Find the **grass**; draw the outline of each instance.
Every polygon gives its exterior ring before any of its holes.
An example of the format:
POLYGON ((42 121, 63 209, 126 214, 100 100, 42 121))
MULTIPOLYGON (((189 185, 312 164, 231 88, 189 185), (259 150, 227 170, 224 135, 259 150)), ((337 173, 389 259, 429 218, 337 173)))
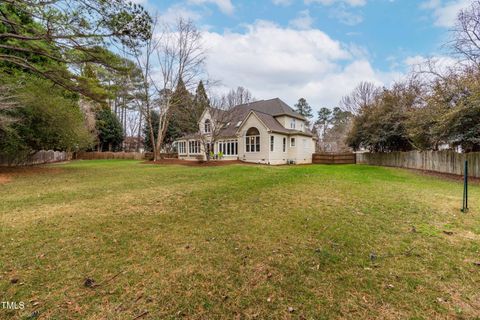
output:
POLYGON ((471 186, 471 210, 467 215, 460 212, 462 183, 423 175, 400 169, 363 166, 257 166, 193 167, 148 165, 133 161, 82 161, 46 167, 41 173, 16 175, 11 181, 0 185, 0 301, 26 302, 24 310, 0 309, 0 318, 81 319, 206 319, 333 319, 387 319, 480 318, 480 267, 474 264, 480 261, 480 186, 471 186), (93 279, 97 285, 92 288, 83 285, 86 278, 93 279))

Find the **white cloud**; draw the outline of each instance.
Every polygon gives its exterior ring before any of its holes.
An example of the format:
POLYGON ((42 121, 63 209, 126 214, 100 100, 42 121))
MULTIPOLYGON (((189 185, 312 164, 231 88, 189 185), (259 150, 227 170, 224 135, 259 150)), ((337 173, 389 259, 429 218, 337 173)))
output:
POLYGON ((314 21, 314 20, 310 15, 310 14, 309 10, 304 10, 299 12, 296 18, 290 21, 289 20, 289 25, 295 28, 300 29, 310 29, 314 21))
POLYGON ((275 5, 284 6, 288 6, 292 4, 293 0, 272 0, 272 3, 275 5))
POLYGON ((194 21, 198 21, 202 17, 200 13, 189 9, 183 6, 179 5, 174 5, 170 7, 164 12, 159 16, 160 21, 171 24, 172 23, 176 22, 179 18, 189 19, 194 21))
POLYGON ((199 5, 208 4, 215 4, 220 10, 221 11, 226 14, 233 14, 235 8, 231 1, 232 0, 189 0, 187 1, 191 4, 199 5))
POLYGON ((300 30, 285 28, 269 22, 260 21, 248 26, 244 33, 230 32, 219 33, 213 32, 206 32, 203 37, 208 48, 207 70, 211 78, 221 81, 223 87, 218 90, 224 90, 238 86, 243 86, 251 90, 256 98, 263 99, 279 97, 292 106, 300 97, 304 97, 317 109, 326 106, 331 107, 336 105, 342 96, 348 93, 361 81, 369 81, 379 84, 389 84, 394 79, 400 78, 401 74, 397 73, 381 72, 374 69, 365 56, 361 54, 356 50, 333 39, 319 29, 300 30))
POLYGON ((435 25, 441 27, 452 27, 455 23, 458 14, 460 10, 465 8, 472 4, 471 0, 453 0, 449 1, 433 0, 429 0, 424 2, 420 5, 420 8, 432 11, 433 16, 435 20, 435 25))
POLYGON ((404 64, 412 69, 419 69, 425 70, 425 64, 430 60, 435 66, 437 71, 441 73, 458 64, 458 60, 455 59, 449 56, 439 55, 428 57, 419 55, 407 57, 404 61, 404 64))
POLYGON ((357 25, 363 21, 363 19, 362 15, 354 13, 349 10, 344 6, 346 5, 340 5, 340 6, 331 10, 329 14, 330 17, 335 19, 344 24, 351 26, 357 25))
POLYGON ((329 6, 330 5, 337 4, 335 3, 345 4, 356 7, 359 6, 364 6, 367 2, 367 0, 304 0, 305 4, 309 4, 316 3, 329 6))

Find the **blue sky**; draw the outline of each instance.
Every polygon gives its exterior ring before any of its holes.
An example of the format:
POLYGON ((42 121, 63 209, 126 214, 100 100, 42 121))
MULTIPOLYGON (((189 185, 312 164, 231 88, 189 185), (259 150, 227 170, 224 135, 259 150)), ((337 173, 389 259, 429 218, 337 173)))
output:
POLYGON ((257 99, 266 99, 279 96, 292 106, 299 97, 304 97, 317 109, 323 106, 332 107, 360 81, 371 81, 381 85, 388 85, 404 76, 412 65, 432 56, 449 62, 447 50, 443 46, 448 40, 456 15, 460 9, 469 5, 470 1, 462 0, 284 0, 249 1, 229 0, 186 0, 182 1, 136 0, 142 3, 152 12, 158 13, 163 20, 172 21, 178 16, 190 17, 203 32, 208 56, 206 68, 208 77, 220 81, 219 91, 238 86, 243 86, 251 90, 257 99))

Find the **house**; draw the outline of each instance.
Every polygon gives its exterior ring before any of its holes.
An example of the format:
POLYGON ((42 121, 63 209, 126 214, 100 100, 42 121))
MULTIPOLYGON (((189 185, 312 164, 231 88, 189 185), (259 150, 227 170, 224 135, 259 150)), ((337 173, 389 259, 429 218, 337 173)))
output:
POLYGON ((273 99, 257 101, 237 106, 228 111, 210 108, 204 111, 199 121, 199 133, 182 137, 176 143, 179 159, 192 160, 206 160, 206 155, 211 154, 216 158, 222 160, 238 160, 249 162, 275 165, 292 163, 297 164, 312 163, 312 154, 315 150, 315 142, 312 134, 307 127, 306 119, 281 100, 277 98, 273 99))

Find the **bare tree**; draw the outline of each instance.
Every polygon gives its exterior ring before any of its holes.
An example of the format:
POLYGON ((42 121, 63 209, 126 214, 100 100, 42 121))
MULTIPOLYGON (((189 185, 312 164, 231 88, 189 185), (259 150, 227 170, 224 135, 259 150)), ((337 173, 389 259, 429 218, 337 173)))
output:
POLYGON ((344 110, 352 112, 354 114, 358 114, 359 110, 373 103, 381 89, 374 84, 370 82, 362 82, 348 95, 343 97, 340 102, 340 107, 344 110))
POLYGON ((462 59, 472 63, 478 68, 480 65, 480 1, 477 0, 472 2, 468 8, 460 11, 457 18, 457 22, 453 31, 454 39, 452 42, 452 46, 456 54, 462 59))
POLYGON ((255 98, 253 97, 251 92, 247 89, 243 87, 237 87, 237 89, 231 89, 223 98, 230 108, 232 108, 235 106, 244 104, 255 101, 255 98))
MULTIPOLYGON (((141 77, 142 81, 141 88, 138 98, 134 100, 141 115, 140 120, 144 118, 147 125, 148 123, 150 140, 155 148, 155 144, 153 144, 155 135, 153 130, 152 115, 153 102, 155 98, 155 92, 153 89, 153 69, 152 60, 157 47, 159 45, 158 40, 154 34, 156 29, 153 29, 146 39, 142 48, 133 50, 132 54, 141 72, 141 77)), ((139 139, 141 132, 140 126, 138 129, 137 139, 139 139)), ((154 20, 154 26, 157 26, 157 20, 154 20)), ((154 148, 154 154, 157 154, 154 148)))
POLYGON ((205 54, 201 41, 201 34, 194 25, 192 21, 180 18, 173 26, 166 24, 160 24, 158 20, 154 21, 154 29, 146 43, 143 52, 134 52, 135 58, 142 71, 143 83, 144 88, 140 105, 140 109, 149 126, 155 162, 160 159, 163 140, 171 117, 171 109, 180 101, 175 101, 173 93, 179 81, 182 80, 188 86, 202 73, 205 60, 205 54), (154 126, 150 115, 153 110, 157 111, 159 115, 158 132, 153 132, 154 126))

